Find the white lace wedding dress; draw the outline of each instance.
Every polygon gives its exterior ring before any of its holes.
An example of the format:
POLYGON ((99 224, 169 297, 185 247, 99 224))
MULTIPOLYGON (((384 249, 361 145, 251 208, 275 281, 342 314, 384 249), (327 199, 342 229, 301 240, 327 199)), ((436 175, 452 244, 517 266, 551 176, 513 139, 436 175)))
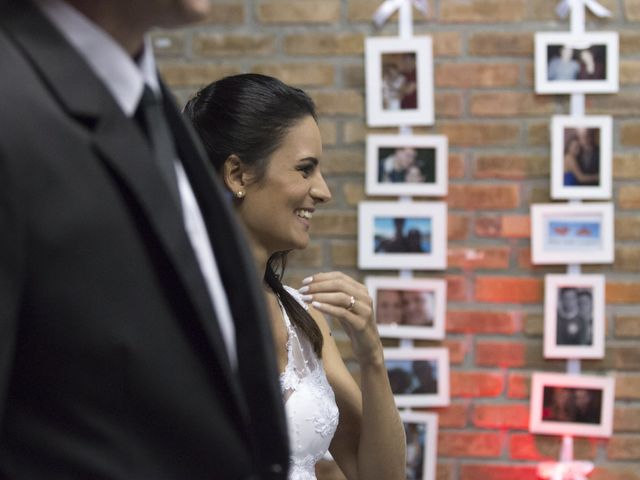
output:
MULTIPOLYGON (((288 362, 280 377, 281 389, 285 405, 290 445, 290 465, 289 480, 316 480, 314 464, 326 454, 337 427, 339 414, 333 390, 329 384, 321 361, 316 355, 310 342, 302 333, 298 334, 297 328, 291 323, 282 304, 280 304, 288 334, 287 350, 288 362)), ((302 301, 298 292, 290 287, 284 287, 306 310, 308 306, 302 301)))

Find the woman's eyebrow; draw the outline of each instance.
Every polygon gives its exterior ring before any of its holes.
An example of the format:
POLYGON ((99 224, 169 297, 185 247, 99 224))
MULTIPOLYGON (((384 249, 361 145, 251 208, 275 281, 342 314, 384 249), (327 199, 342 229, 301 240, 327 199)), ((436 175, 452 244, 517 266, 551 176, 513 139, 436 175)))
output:
POLYGON ((319 162, 319 159, 315 157, 306 157, 299 160, 300 162, 307 161, 311 161, 313 164, 317 166, 319 162))

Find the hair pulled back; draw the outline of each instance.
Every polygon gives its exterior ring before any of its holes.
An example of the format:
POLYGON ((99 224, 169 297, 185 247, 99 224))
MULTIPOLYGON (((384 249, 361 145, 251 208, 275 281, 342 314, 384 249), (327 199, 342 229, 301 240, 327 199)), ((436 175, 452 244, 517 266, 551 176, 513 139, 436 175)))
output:
MULTIPOLYGON (((266 172, 271 155, 280 147, 289 129, 308 116, 317 119, 315 105, 309 96, 301 90, 287 85, 275 78, 257 74, 241 74, 223 78, 201 89, 186 105, 184 111, 202 140, 209 159, 219 173, 228 157, 235 154, 253 172, 256 183, 262 181, 266 172)), ((278 297, 292 323, 298 327, 311 342, 316 353, 320 358, 323 344, 322 334, 314 319, 283 287, 281 280, 286 264, 286 252, 276 252, 269 258, 264 275, 264 280, 278 297)))

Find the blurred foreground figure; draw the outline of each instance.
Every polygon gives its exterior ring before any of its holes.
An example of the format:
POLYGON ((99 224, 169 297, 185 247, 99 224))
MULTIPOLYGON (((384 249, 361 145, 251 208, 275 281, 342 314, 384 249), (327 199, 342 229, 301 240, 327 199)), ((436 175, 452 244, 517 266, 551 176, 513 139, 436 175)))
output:
POLYGON ((152 26, 172 27, 202 18, 208 11, 208 0, 40 0, 0 0, 0 479, 157 479, 285 479, 288 459, 287 436, 272 339, 253 261, 217 182, 206 163, 200 147, 171 101, 171 96, 157 76, 152 54, 143 37, 152 26))

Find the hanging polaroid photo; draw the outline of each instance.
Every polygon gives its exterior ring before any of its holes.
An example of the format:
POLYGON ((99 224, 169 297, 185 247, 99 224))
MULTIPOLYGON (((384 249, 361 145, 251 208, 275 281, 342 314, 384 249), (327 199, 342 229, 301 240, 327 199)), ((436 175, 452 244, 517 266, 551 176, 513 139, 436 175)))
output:
POLYGON ((445 406, 449 405, 449 352, 447 348, 441 347, 434 348, 384 348, 385 364, 397 407, 412 407, 445 406))
POLYGON ((615 384, 614 377, 607 377, 536 372, 532 375, 529 428, 532 433, 596 437, 610 437, 612 433, 615 384))
POLYGON ((445 202, 361 202, 359 206, 358 251, 358 268, 399 269, 423 269, 440 270, 446 268, 447 210, 445 202))
POLYGON ((619 89, 619 38, 617 32, 602 32, 578 34, 570 33, 545 33, 535 34, 535 84, 536 92, 540 94, 604 93, 616 93, 619 89))
POLYGON ((406 436, 406 450, 407 454, 406 465, 406 479, 415 480, 436 480, 437 448, 438 426, 438 414, 403 410, 399 412, 404 428, 406 436))
POLYGON ((613 204, 609 203, 584 203, 580 204, 535 204, 531 206, 531 225, 532 263, 537 264, 569 264, 573 263, 588 264, 605 264, 614 262, 614 237, 613 204))
POLYGON ((384 337, 418 339, 443 339, 445 334, 446 290, 446 279, 436 279, 384 277, 366 277, 365 283, 372 297, 374 308, 374 314, 380 336, 384 337))
POLYGON ((552 189, 552 199, 611 199, 612 187, 612 136, 613 124, 611 116, 553 116, 551 125, 552 189))
POLYGON ((408 39, 402 38, 392 38, 368 37, 365 42, 367 113, 367 123, 371 126, 433 125, 434 121, 433 66, 432 39, 428 36, 417 36, 408 39))
POLYGON ((447 194, 448 188, 448 170, 447 166, 448 146, 448 140, 446 136, 440 135, 369 135, 367 139, 366 156, 366 194, 372 195, 425 196, 443 196, 447 194))
POLYGON ((545 358, 604 358, 605 328, 605 280, 604 275, 584 274, 578 275, 550 274, 545 276, 544 352, 545 358))

